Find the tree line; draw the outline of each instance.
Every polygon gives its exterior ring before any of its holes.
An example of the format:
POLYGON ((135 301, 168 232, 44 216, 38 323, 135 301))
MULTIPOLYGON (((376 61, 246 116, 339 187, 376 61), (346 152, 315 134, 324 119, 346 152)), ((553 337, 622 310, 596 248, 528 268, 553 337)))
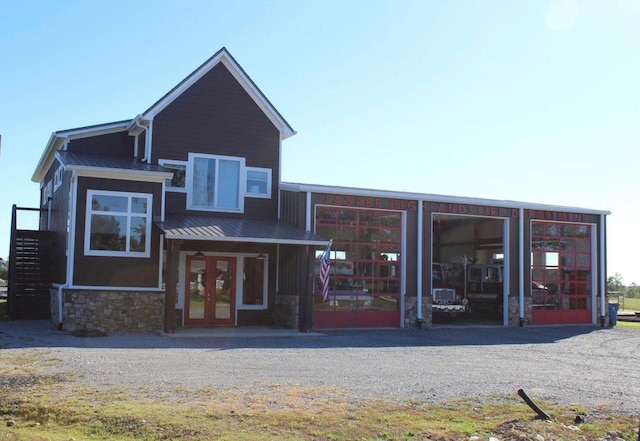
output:
POLYGON ((610 295, 615 293, 619 296, 623 296, 629 298, 640 298, 640 286, 633 282, 627 286, 623 283, 623 278, 621 274, 615 272, 615 276, 609 276, 607 282, 607 291, 610 295))

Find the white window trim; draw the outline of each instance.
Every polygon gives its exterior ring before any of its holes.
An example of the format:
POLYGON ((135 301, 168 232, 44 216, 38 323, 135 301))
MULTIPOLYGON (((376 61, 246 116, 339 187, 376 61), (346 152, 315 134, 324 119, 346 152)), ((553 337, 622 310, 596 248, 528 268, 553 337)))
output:
MULTIPOLYGON (((245 197, 271 199, 272 189, 272 170, 268 168, 250 167, 246 167, 246 172, 252 171, 261 172, 267 172, 267 186, 266 193, 254 193, 250 192, 248 187, 245 193, 245 197)), ((248 180, 248 177, 245 177, 245 181, 248 180)), ((245 173, 245 176, 248 176, 248 173, 245 173)))
MULTIPOLYGON (((219 212, 244 213, 244 202, 246 191, 246 175, 245 158, 228 156, 206 154, 194 153, 189 153, 188 158, 189 158, 186 172, 187 202, 187 210, 219 212), (200 206, 193 205, 193 184, 194 164, 196 158, 204 158, 208 159, 236 161, 240 164, 239 175, 238 204, 238 208, 227 208, 200 206)), ((216 180, 219 174, 216 173, 216 180)))
POLYGON ((173 187, 169 185, 165 185, 165 191, 170 192, 187 193, 187 189, 188 185, 187 176, 188 161, 177 160, 165 159, 159 159, 158 163, 162 166, 173 165, 181 165, 185 166, 185 187, 182 188, 178 187, 173 187))
MULTIPOLYGON (((91 190, 87 190, 85 229, 85 233, 84 254, 88 256, 132 257, 146 258, 150 257, 151 241, 152 207, 153 198, 153 194, 99 190, 91 190), (92 207, 92 197, 95 195, 102 195, 128 197, 128 212, 107 212, 110 214, 126 216, 128 225, 131 217, 131 199, 135 197, 138 198, 145 198, 147 202, 145 248, 145 252, 122 251, 94 250, 90 250, 91 222, 93 212, 92 207)), ((129 247, 129 229, 127 224, 127 237, 126 246, 129 247)), ((144 217, 137 215, 133 217, 144 217)), ((95 212, 101 214, 105 212, 95 212)))
POLYGON ((49 200, 52 196, 52 181, 48 181, 44 187, 43 191, 42 196, 41 206, 46 206, 49 202, 49 200))
POLYGON ((264 254, 265 257, 263 261, 263 303, 259 305, 250 304, 248 305, 243 303, 244 291, 244 287, 242 277, 244 273, 244 261, 246 257, 252 258, 256 257, 255 254, 243 254, 237 261, 241 262, 238 266, 238 275, 240 280, 238 280, 239 284, 235 285, 240 287, 237 291, 237 296, 236 309, 241 310, 268 310, 268 269, 269 255, 264 254))
POLYGON ((54 186, 53 190, 54 192, 62 185, 63 175, 63 168, 64 167, 60 166, 56 169, 54 176, 54 186))

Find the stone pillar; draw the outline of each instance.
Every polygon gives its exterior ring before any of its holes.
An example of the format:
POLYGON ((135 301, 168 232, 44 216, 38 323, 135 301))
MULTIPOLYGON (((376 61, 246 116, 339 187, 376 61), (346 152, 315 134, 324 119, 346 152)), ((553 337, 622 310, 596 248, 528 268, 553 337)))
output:
POLYGON ((418 323, 417 316, 417 296, 405 296, 404 307, 405 307, 404 320, 404 324, 406 328, 420 328, 425 329, 432 326, 432 311, 431 313, 432 296, 428 295, 422 295, 422 319, 421 323, 418 323))
POLYGON ((275 325, 287 328, 296 329, 299 325, 299 317, 298 313, 299 309, 299 296, 292 295, 276 294, 275 319, 275 325))
POLYGON ((180 240, 167 240, 166 245, 167 259, 165 271, 165 294, 164 317, 164 331, 167 333, 174 333, 177 327, 176 320, 176 313, 175 306, 177 298, 177 292, 176 288, 178 279, 179 255, 182 243, 180 240))

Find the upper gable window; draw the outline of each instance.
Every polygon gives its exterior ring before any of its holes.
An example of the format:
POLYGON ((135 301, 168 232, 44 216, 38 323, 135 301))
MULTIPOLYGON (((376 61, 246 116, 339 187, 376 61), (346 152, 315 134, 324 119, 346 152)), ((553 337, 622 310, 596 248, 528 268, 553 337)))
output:
POLYGON ((149 257, 150 253, 150 241, 152 206, 152 194, 89 190, 87 196, 84 255, 104 256, 149 257))
POLYGON ((54 192, 62 185, 63 175, 63 168, 64 167, 60 166, 56 169, 54 176, 54 192))
POLYGON ((195 210, 223 211, 228 212, 243 212, 246 183, 243 177, 245 173, 245 158, 190 153, 187 168, 187 208, 195 210))
POLYGON ((187 162, 185 161, 159 159, 159 164, 173 172, 173 179, 167 179, 165 188, 167 191, 178 192, 186 192, 186 174, 187 162))
POLYGON ((46 206, 51 198, 52 198, 52 182, 48 181, 44 187, 42 191, 42 195, 41 206, 46 206))
POLYGON ((271 198, 271 170, 263 168, 247 167, 246 172, 247 179, 246 180, 246 197, 267 198, 271 198))

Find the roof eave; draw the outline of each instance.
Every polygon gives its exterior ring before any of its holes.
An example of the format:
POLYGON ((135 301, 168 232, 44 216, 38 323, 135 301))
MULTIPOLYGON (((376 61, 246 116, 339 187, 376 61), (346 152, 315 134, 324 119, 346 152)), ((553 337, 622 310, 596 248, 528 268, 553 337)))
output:
POLYGON ((327 239, 323 241, 319 240, 287 239, 251 237, 224 237, 212 236, 190 235, 186 235, 169 233, 165 233, 165 238, 168 239, 193 240, 204 241, 231 242, 254 243, 277 244, 298 245, 321 246, 326 247, 329 242, 327 239))
POLYGON ((60 149, 64 143, 64 141, 60 142, 56 148, 56 142, 67 138, 60 137, 56 135, 56 132, 53 132, 50 137, 45 149, 35 169, 31 179, 35 183, 40 183, 46 174, 47 171, 53 161, 54 156, 56 151, 60 149))
POLYGON ((357 193, 364 196, 410 200, 449 203, 458 203, 476 205, 492 205, 498 207, 535 210, 558 211, 562 211, 596 215, 611 215, 611 211, 578 207, 555 205, 549 205, 536 203, 506 200, 499 200, 479 198, 408 192, 359 188, 299 183, 282 182, 279 187, 280 190, 296 192, 306 192, 340 194, 344 195, 357 193))
POLYGON ((76 171, 79 175, 86 176, 104 177, 109 176, 116 177, 120 176, 125 177, 136 177, 157 179, 159 181, 163 181, 167 179, 171 179, 173 176, 173 172, 150 171, 130 170, 102 167, 75 165, 67 165, 64 171, 76 171))

